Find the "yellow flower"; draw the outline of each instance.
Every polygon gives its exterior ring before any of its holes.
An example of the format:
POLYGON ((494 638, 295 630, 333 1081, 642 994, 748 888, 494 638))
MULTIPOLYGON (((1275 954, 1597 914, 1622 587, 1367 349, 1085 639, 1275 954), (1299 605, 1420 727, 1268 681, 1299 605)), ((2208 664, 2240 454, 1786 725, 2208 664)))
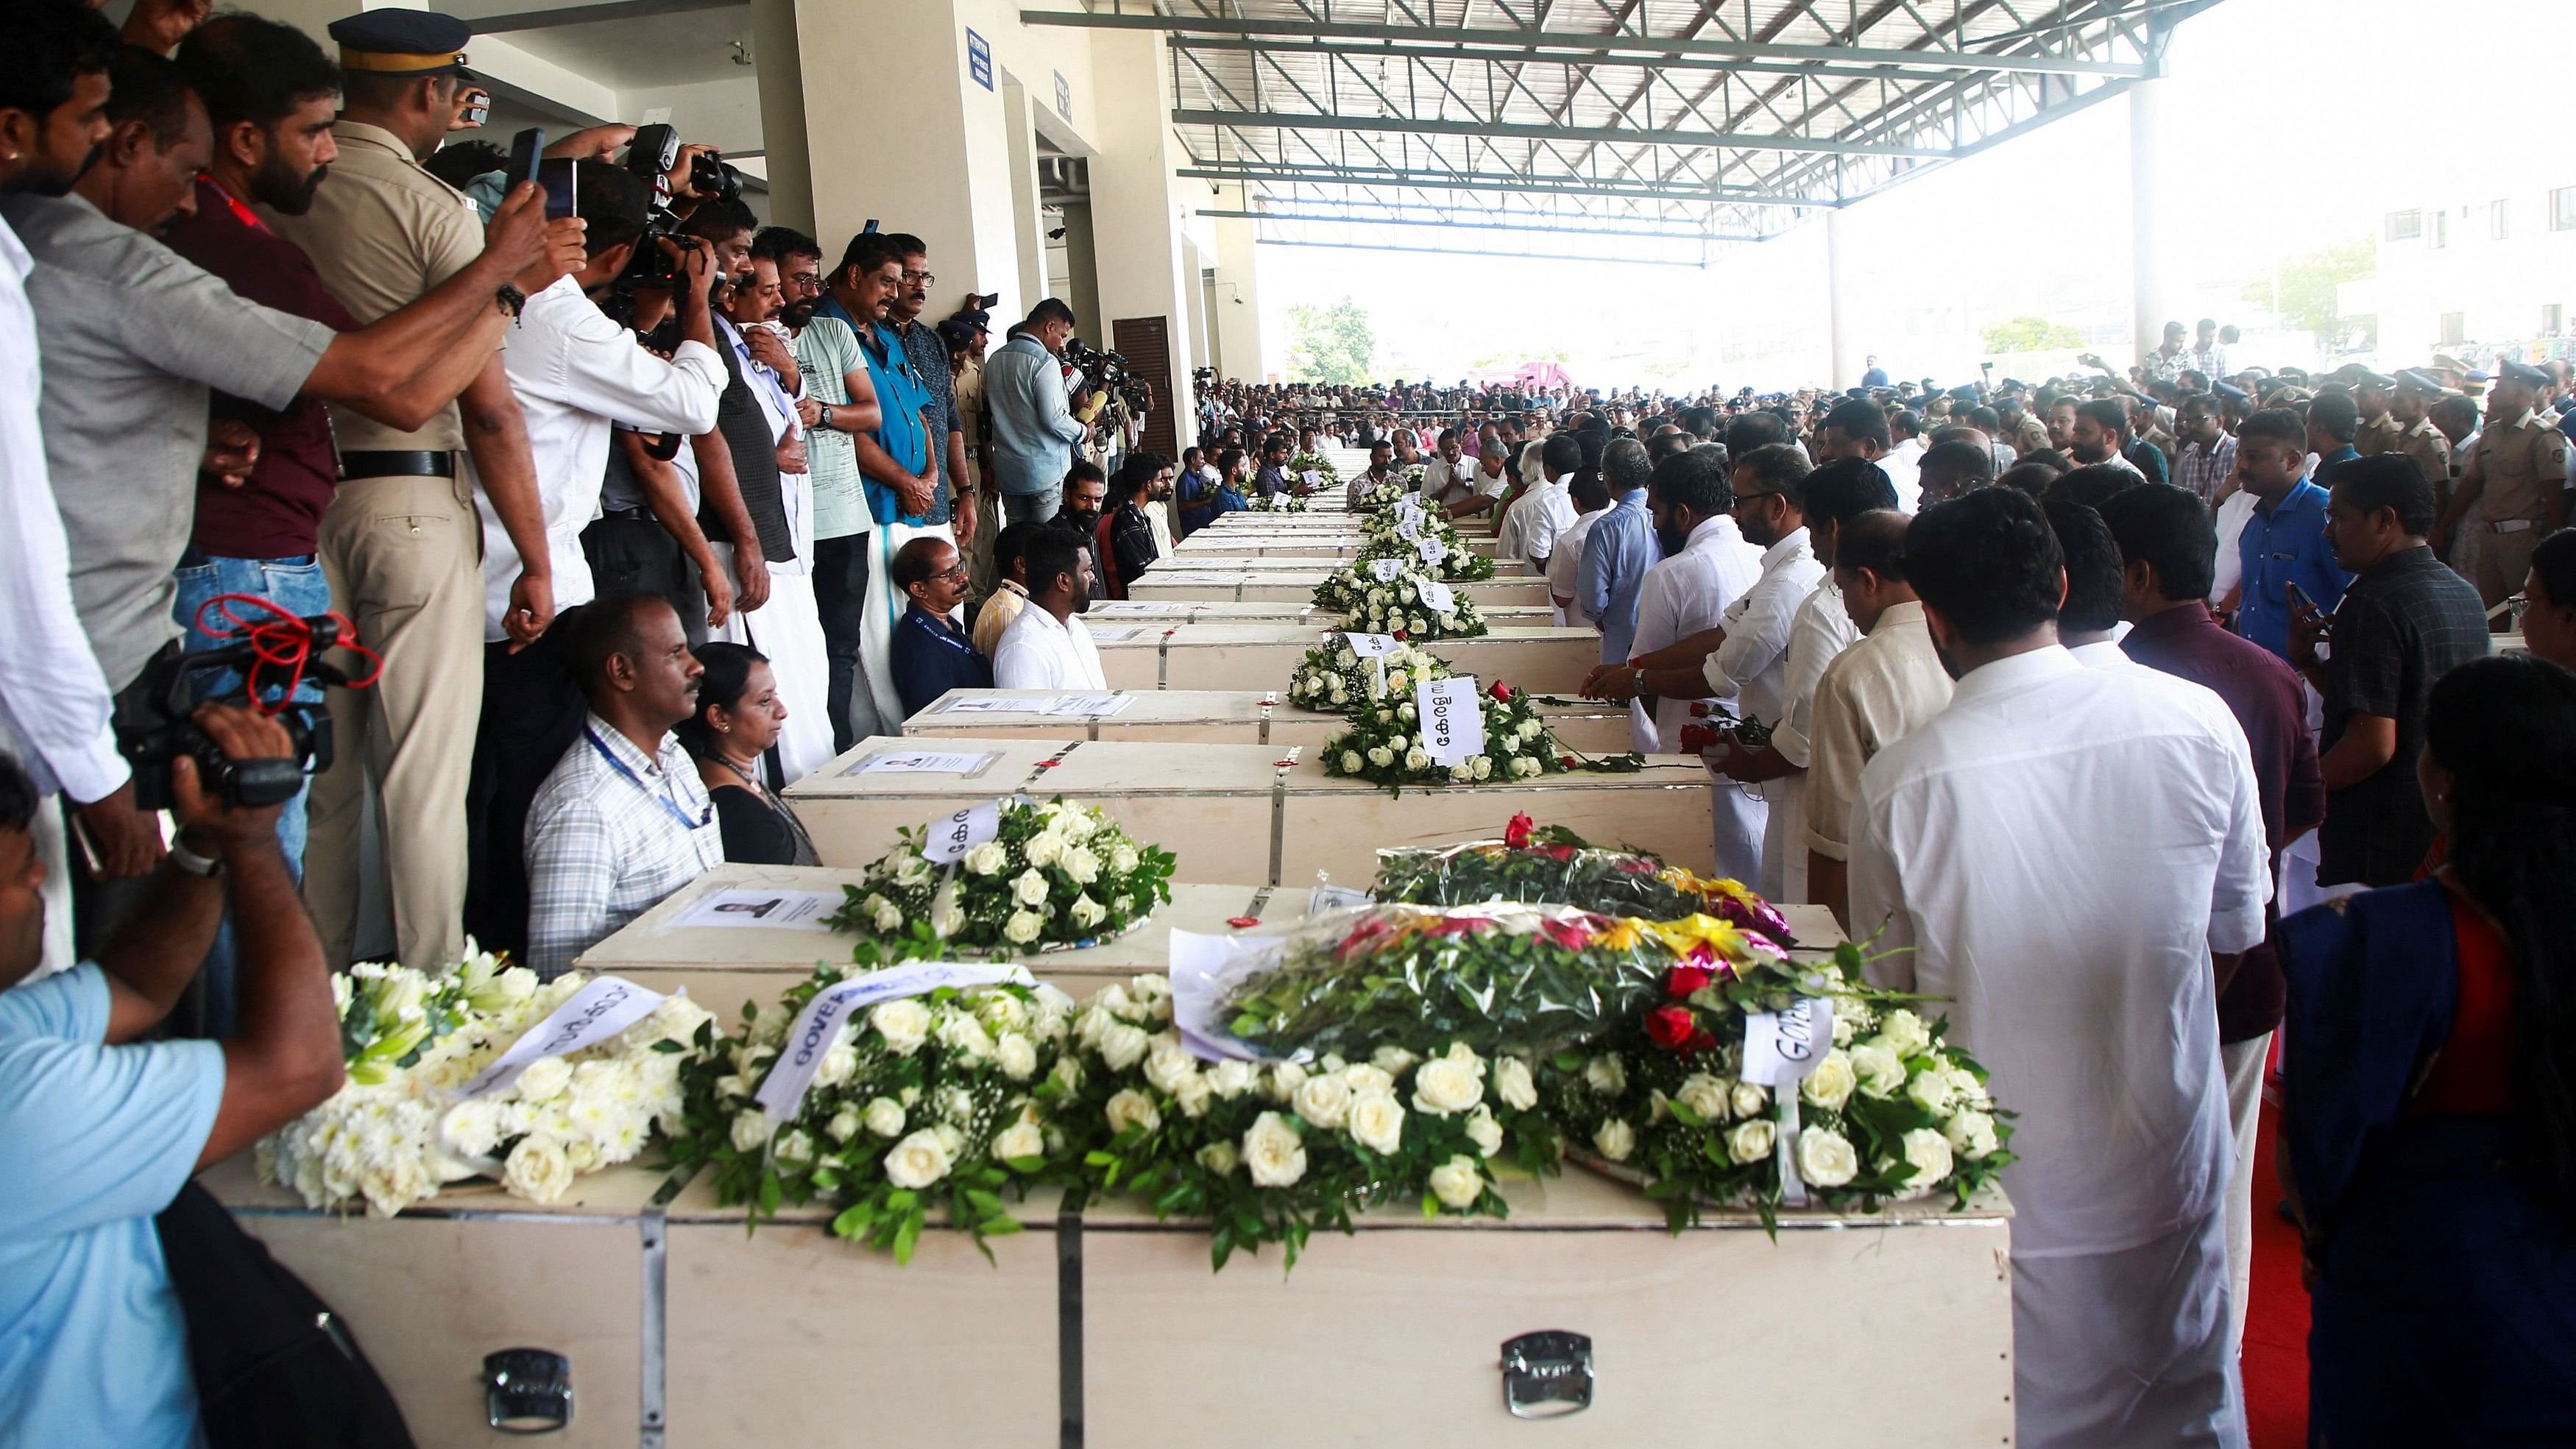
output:
POLYGON ((1642 940, 1641 922, 1633 918, 1617 918, 1596 939, 1596 943, 1612 949, 1623 950, 1633 948, 1642 940))
POLYGON ((1665 943, 1676 957, 1687 957, 1696 946, 1705 944, 1717 958, 1732 963, 1742 963, 1750 959, 1751 953, 1739 931, 1732 924, 1704 914, 1695 914, 1677 921, 1643 923, 1645 928, 1665 943))

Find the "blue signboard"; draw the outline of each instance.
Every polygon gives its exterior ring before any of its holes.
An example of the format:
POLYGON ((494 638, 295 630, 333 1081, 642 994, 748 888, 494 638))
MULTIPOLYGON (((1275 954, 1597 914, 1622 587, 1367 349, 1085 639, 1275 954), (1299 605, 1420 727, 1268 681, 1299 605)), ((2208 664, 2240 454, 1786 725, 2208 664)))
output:
POLYGON ((1069 82, 1060 70, 1053 73, 1056 110, 1060 116, 1069 121, 1071 120, 1071 92, 1069 82))
POLYGON ((970 77, 989 92, 994 89, 992 58, 989 42, 972 28, 967 28, 966 33, 970 77))

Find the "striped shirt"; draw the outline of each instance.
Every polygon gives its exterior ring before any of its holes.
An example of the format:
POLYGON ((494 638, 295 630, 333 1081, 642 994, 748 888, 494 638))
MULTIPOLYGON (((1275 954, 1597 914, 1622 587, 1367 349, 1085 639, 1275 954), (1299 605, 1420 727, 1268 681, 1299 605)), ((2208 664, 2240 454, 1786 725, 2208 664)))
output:
POLYGON ((2174 482, 2192 491, 2205 504, 2214 505, 2220 492, 2235 472, 2237 441, 2233 435, 2222 432, 2215 446, 2204 449, 2198 442, 2185 444, 2177 460, 2174 482))
POLYGON ((568 969, 577 957, 682 886, 725 861, 721 831, 695 766, 673 736, 665 734, 656 757, 649 757, 613 726, 592 712, 584 731, 544 781, 530 809, 524 835, 530 898, 527 964, 548 980, 568 969))

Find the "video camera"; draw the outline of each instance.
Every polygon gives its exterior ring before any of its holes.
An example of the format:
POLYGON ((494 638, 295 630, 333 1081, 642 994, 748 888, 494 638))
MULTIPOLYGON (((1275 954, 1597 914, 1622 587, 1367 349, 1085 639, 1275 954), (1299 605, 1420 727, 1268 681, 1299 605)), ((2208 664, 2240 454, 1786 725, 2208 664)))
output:
MULTIPOLYGON (((257 642, 247 637, 208 650, 163 653, 148 665, 138 687, 119 697, 113 722, 118 748, 133 767, 136 807, 147 811, 172 807, 172 764, 183 755, 196 760, 200 784, 235 808, 284 804, 302 787, 307 772, 328 769, 334 759, 332 719, 322 704, 290 699, 275 715, 291 738, 295 758, 233 760, 189 717, 196 705, 213 696, 198 696, 194 683, 202 675, 228 669, 243 673, 244 684, 224 701, 249 701, 264 687, 285 688, 280 666, 262 659, 257 642)), ((305 676, 327 686, 349 687, 349 676, 318 656, 338 643, 341 624, 326 615, 302 620, 311 637, 305 676)))

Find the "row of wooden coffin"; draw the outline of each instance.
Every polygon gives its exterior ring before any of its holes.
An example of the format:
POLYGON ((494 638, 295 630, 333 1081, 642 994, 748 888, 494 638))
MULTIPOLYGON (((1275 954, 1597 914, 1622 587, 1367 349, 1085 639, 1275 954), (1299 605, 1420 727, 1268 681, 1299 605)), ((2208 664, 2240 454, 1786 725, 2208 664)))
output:
POLYGON ((1571 1166, 1557 1178, 1507 1180, 1508 1219, 1427 1221, 1408 1207, 1364 1216, 1352 1237, 1322 1232, 1284 1278, 1277 1249, 1212 1274, 1204 1225, 1156 1222, 1146 1204, 1120 1196, 1072 1210, 1047 1188, 1011 1207, 1024 1232, 990 1240, 991 1263, 960 1232, 928 1231, 909 1265, 826 1235, 823 1212, 790 1207, 755 1232, 700 1179, 672 1194, 662 1171, 631 1165, 583 1178, 552 1207, 455 1189, 390 1221, 317 1212, 251 1178, 245 1154, 205 1175, 239 1221, 324 1298, 388 1383, 422 1449, 489 1449, 524 1440, 489 1427, 487 1355, 541 1349, 569 1361, 570 1419, 541 1442, 567 1447, 962 1444, 995 1449, 1203 1449, 1206 1445, 1635 1446, 1659 1444, 1992 1445, 2011 1442, 2010 1210, 1998 1193, 1958 1210, 1910 1203, 1873 1217, 1785 1216, 1775 1241, 1749 1213, 1722 1213, 1676 1238, 1637 1190, 1571 1166), (1513 1416, 1512 1397, 1562 1419, 1548 1425, 1513 1416))
MULTIPOLYGON (((659 1169, 636 1165, 579 1179, 567 1200, 547 1207, 463 1185, 392 1221, 315 1212, 255 1180, 240 1157, 205 1175, 241 1222, 330 1302, 392 1388, 424 1449, 505 1443, 487 1424, 482 1365, 499 1349, 540 1348, 569 1358, 575 1412, 553 1442, 568 1445, 916 1444, 1169 1446, 1311 1444, 1632 1446, 1661 1442, 1885 1445, 1892 1422, 1905 1444, 2002 1444, 2010 1434, 2009 1206, 1995 1193, 1960 1210, 1915 1203, 1872 1218, 1789 1213, 1775 1242, 1749 1212, 1720 1212, 1676 1240, 1637 1191, 1570 1166, 1560 1178, 1506 1180, 1510 1218, 1430 1222, 1406 1207, 1364 1217, 1354 1237, 1323 1233, 1284 1279, 1277 1251, 1212 1275, 1203 1224, 1155 1222, 1146 1204, 1117 1197, 1071 1209, 1050 1189, 1013 1207, 1024 1233, 995 1240, 989 1265, 960 1234, 934 1229, 908 1267, 823 1233, 824 1212, 791 1208, 755 1233, 700 1180, 675 1187, 659 1169), (1505 1400, 1580 1383, 1589 1405, 1554 1428, 1523 1427, 1505 1400), (1780 1337, 1776 1354, 1710 1348, 1780 1337), (1508 1387, 1507 1358, 1532 1370, 1508 1387)), ((726 866, 682 891, 589 952, 581 964, 664 990, 684 987, 726 1020, 849 950, 849 939, 734 912, 724 927, 692 923, 710 897, 838 891, 853 871, 726 866)), ((1077 995, 1166 962, 1172 929, 1221 932, 1245 916, 1276 924, 1306 915, 1310 892, 1184 884, 1154 917, 1114 943, 1029 958, 1033 971, 1077 995)), ((1792 906, 1792 927, 1817 946, 1835 940, 1830 915, 1792 906)))
POLYGON ((1634 773, 1567 772, 1520 781, 1407 789, 1400 797, 1362 779, 1327 774, 1317 749, 1297 745, 1074 738, 1063 728, 1047 732, 869 738, 785 792, 824 865, 863 866, 896 845, 899 833, 993 798, 1018 794, 1079 800, 1107 811, 1135 838, 1175 851, 1182 879, 1239 885, 1311 885, 1320 873, 1339 883, 1362 883, 1374 875, 1376 849, 1498 837, 1515 813, 1564 827, 1602 844, 1633 846, 1704 874, 1714 870, 1712 791, 1740 787, 1713 779, 1697 759, 1655 756, 1634 773))

